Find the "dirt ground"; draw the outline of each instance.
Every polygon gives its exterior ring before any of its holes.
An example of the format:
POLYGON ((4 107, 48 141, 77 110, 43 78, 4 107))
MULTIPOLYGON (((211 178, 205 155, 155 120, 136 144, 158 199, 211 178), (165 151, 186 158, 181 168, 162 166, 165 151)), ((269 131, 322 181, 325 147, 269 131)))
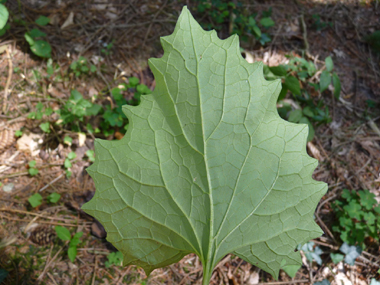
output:
MULTIPOLYGON (((103 227, 80 209, 81 205, 91 199, 96 187, 84 169, 92 163, 85 156, 86 151, 93 149, 94 135, 89 133, 83 138, 71 130, 57 129, 47 135, 38 127, 41 121, 28 119, 28 115, 38 102, 49 102, 53 108, 59 108, 70 95, 70 89, 75 88, 87 98, 110 89, 110 85, 122 83, 126 77, 134 76, 153 90, 155 85, 154 78, 147 65, 149 57, 161 57, 163 52, 159 40, 160 36, 171 34, 182 7, 187 4, 198 21, 206 21, 207 17, 196 10, 197 1, 123 1, 119 0, 97 1, 71 1, 9 0, 6 5, 13 14, 23 14, 26 21, 33 22, 39 14, 49 17, 53 21, 43 29, 52 48, 52 60, 59 64, 61 76, 66 80, 56 81, 43 77, 48 62, 31 54, 24 38, 25 26, 12 24, 9 32, 0 38, 0 183, 0 267, 10 272, 3 284, 201 284, 202 266, 197 256, 189 255, 178 263, 153 271, 148 278, 142 269, 134 266, 123 267, 117 266, 106 267, 107 255, 116 250, 105 240, 103 227), (52 228, 55 224, 84 232, 74 263, 67 256, 67 243, 54 238, 52 228), (65 74, 71 63, 82 55, 103 68, 93 75, 78 77, 65 74), (33 193, 40 193, 44 198, 54 192, 62 195, 58 204, 44 203, 34 209, 27 200, 33 193), (14 133, 21 128, 34 135, 38 142, 37 149, 33 152, 30 137, 23 145, 14 133), (70 180, 65 177, 64 159, 70 151, 77 153, 70 180), (29 176, 28 163, 31 159, 37 162, 39 175, 29 176), (62 142, 62 138, 68 135, 74 139, 69 147, 62 142), (43 79, 35 80, 35 69, 42 74, 43 79), (111 42, 110 52, 101 52, 111 42)), ((242 1, 247 10, 259 12, 272 8, 272 18, 276 24, 269 31, 273 41, 263 47, 256 43, 242 44, 254 60, 273 66, 286 62, 286 54, 301 57, 306 50, 317 66, 321 66, 326 56, 331 56, 341 81, 342 91, 340 99, 336 101, 331 95, 321 98, 329 108, 332 120, 329 124, 316 125, 315 139, 307 145, 309 154, 320 161, 314 173, 314 179, 328 183, 329 189, 317 208, 315 218, 325 233, 313 242, 324 250, 322 265, 306 261, 295 277, 291 278, 282 271, 277 282, 269 275, 233 255, 226 256, 215 269, 211 284, 312 284, 327 278, 333 284, 370 284, 371 277, 379 279, 380 252, 379 240, 366 241, 368 245, 354 265, 332 263, 328 253, 337 251, 341 244, 337 235, 331 231, 336 218, 330 204, 340 197, 343 189, 357 190, 368 189, 380 200, 380 57, 373 52, 363 38, 376 30, 380 30, 380 1, 343 1, 280 0, 276 1, 242 1), (315 27, 316 18, 312 16, 318 15, 321 23, 327 23, 327 27, 320 29, 315 27)), ((228 36, 227 28, 218 33, 221 38, 228 36)), ((107 139, 118 139, 117 132, 107 139)))

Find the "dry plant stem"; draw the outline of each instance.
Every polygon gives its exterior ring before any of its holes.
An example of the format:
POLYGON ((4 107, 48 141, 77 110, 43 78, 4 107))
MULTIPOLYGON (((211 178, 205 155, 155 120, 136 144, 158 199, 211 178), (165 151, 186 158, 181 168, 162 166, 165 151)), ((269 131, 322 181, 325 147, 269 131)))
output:
POLYGON ((310 283, 310 281, 306 279, 302 279, 302 280, 283 281, 275 282, 259 283, 255 284, 258 285, 282 285, 298 283, 310 283))
POLYGON ((10 84, 11 82, 13 71, 13 65, 11 57, 9 51, 9 45, 6 50, 6 52, 8 60, 9 68, 8 72, 8 76, 4 92, 3 110, 2 110, 4 115, 5 114, 7 109, 7 100, 9 89, 10 84))
POLYGON ((26 114, 21 117, 20 117, 7 121, 4 123, 0 125, 0 131, 5 128, 7 127, 7 125, 17 122, 26 120, 25 116, 26 118, 29 114, 30 113, 26 114))
POLYGON ((58 251, 54 256, 46 265, 43 271, 40 276, 39 276, 37 280, 39 284, 40 282, 41 284, 41 280, 42 281, 45 274, 47 270, 51 264, 57 257, 62 250, 69 242, 70 241, 66 241, 65 243, 58 251))
MULTIPOLYGON (((93 223, 89 222, 80 224, 74 224, 60 223, 54 222, 40 221, 37 223, 53 225, 57 225, 69 227, 79 227, 88 225, 89 226, 93 223)), ((27 222, 29 223, 30 222, 29 220, 14 218, 9 217, 5 216, 2 216, 2 218, 4 218, 8 220, 12 220, 16 221, 27 222)))
POLYGON ((211 268, 212 264, 213 263, 209 262, 205 264, 203 264, 203 276, 202 285, 209 285, 210 280, 211 280, 214 278, 212 277, 216 272, 217 274, 217 269, 224 265, 227 262, 231 259, 231 256, 229 255, 222 260, 213 268, 211 268), (213 273, 214 271, 214 274, 213 273))
POLYGON ((65 175, 64 174, 63 172, 62 174, 50 182, 39 190, 38 192, 41 192, 53 184, 65 175))
POLYGON ((95 279, 97 270, 98 262, 98 256, 95 256, 95 261, 94 270, 93 274, 92 281, 91 285, 94 285, 95 283, 95 279))
POLYGON ((304 39, 305 51, 306 54, 309 58, 309 44, 307 38, 307 29, 306 24, 304 20, 304 16, 302 13, 299 19, 300 19, 300 24, 302 31, 303 41, 304 39))
POLYGON ((169 0, 166 0, 162 6, 156 13, 153 18, 152 21, 149 26, 144 38, 142 46, 143 48, 145 47, 146 41, 149 35, 153 24, 157 17, 162 11, 163 9, 166 5, 168 1, 169 0))
POLYGON ((125 271, 121 273, 120 278, 116 281, 116 285, 120 285, 124 284, 122 282, 125 276, 130 272, 131 268, 131 266, 129 266, 125 271))
POLYGON ((199 268, 186 274, 178 285, 180 285, 184 284, 186 280, 189 276, 198 272, 202 270, 202 268, 199 268))
POLYGON ((143 26, 153 23, 171 23, 175 24, 177 22, 174 20, 169 20, 165 19, 163 20, 157 20, 145 22, 133 24, 124 24, 106 25, 95 25, 92 27, 97 28, 104 28, 102 27, 111 28, 132 28, 136 27, 143 26))
POLYGON ((333 235, 329 229, 326 225, 321 219, 319 216, 319 215, 316 211, 315 215, 318 221, 325 231, 325 233, 327 233, 336 244, 336 241, 333 235))
POLYGON ((55 285, 58 285, 53 276, 54 275, 52 275, 49 273, 47 273, 48 276, 52 281, 55 285))
POLYGON ((1 177, 0 176, 0 180, 7 178, 9 178, 21 176, 27 175, 30 173, 26 172, 15 172, 17 173, 8 174, 10 175, 5 175, 1 177))

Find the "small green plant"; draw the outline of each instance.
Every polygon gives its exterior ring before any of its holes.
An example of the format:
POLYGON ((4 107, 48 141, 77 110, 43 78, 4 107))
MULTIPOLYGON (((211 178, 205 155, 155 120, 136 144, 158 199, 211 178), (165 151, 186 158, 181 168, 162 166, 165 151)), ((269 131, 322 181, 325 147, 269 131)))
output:
POLYGON ((260 42, 261 45, 265 45, 267 43, 271 41, 269 34, 262 31, 268 29, 274 26, 275 22, 271 19, 272 8, 269 8, 269 10, 263 12, 260 21, 256 20, 257 16, 257 12, 249 16, 246 16, 241 13, 238 14, 234 21, 234 25, 233 32, 239 35, 243 41, 248 41, 248 36, 254 36, 256 40, 260 42))
POLYGON ((55 193, 51 193, 47 198, 48 202, 51 203, 56 203, 60 200, 61 196, 60 194, 53 192, 55 193))
POLYGON ((88 116, 94 116, 98 114, 103 108, 99 105, 91 102, 83 98, 82 94, 75 89, 71 90, 71 95, 65 105, 61 109, 56 111, 60 116, 59 123, 65 125, 70 124, 73 131, 79 132, 81 129, 79 122, 83 122, 84 118, 88 116))
MULTIPOLYGON (((26 40, 29 44, 32 52, 36 55, 40 57, 46 58, 50 58, 52 49, 50 44, 46 41, 42 39, 46 37, 47 35, 43 32, 36 28, 34 28, 28 32, 24 35, 26 40)), ((50 21, 50 19, 44 16, 40 16, 35 22, 37 25, 42 26, 46 26, 50 21)))
POLYGON ((65 169, 66 173, 66 177, 69 179, 71 177, 72 173, 70 170, 70 169, 72 166, 72 165, 71 161, 76 158, 76 153, 74 152, 70 152, 67 156, 64 162, 64 166, 66 170, 65 169))
POLYGON ((127 119, 125 115, 122 110, 122 106, 127 104, 132 105, 139 105, 141 100, 141 95, 146 95, 152 92, 147 86, 143 84, 139 84, 139 79, 135 77, 131 77, 128 84, 124 83, 116 87, 111 90, 111 94, 115 103, 115 106, 110 105, 106 105, 104 110, 103 119, 104 119, 100 125, 103 133, 106 136, 110 135, 114 133, 114 127, 119 127, 126 126, 120 130, 124 134, 128 128, 127 119), (133 99, 127 101, 124 97, 123 93, 127 91, 127 90, 134 93, 133 99))
POLYGON ((21 137, 23 134, 22 130, 18 130, 16 131, 15 132, 15 136, 17 137, 21 137))
POLYGON ((368 43, 371 48, 372 48, 375 53, 380 54, 380 30, 378 30, 364 37, 363 40, 368 43))
POLYGON ((109 259, 105 262, 105 266, 108 268, 113 265, 119 266, 122 265, 123 258, 123 254, 121 252, 117 251, 118 252, 113 252, 109 254, 108 253, 107 259, 109 259))
POLYGON ((198 4, 197 7, 197 11, 203 14, 205 13, 209 14, 213 25, 210 23, 204 24, 206 23, 201 23, 204 28, 208 30, 212 28, 216 30, 220 30, 222 28, 222 24, 229 20, 230 14, 230 9, 239 8, 243 5, 239 1, 236 5, 231 1, 227 3, 219 0, 214 0, 210 1, 202 0, 197 0, 198 4))
POLYGON ((42 131, 46 133, 50 133, 51 132, 50 127, 50 123, 48 122, 44 122, 46 123, 41 123, 39 126, 42 131))
POLYGON ((105 54, 107 56, 111 54, 112 52, 112 50, 115 40, 112 40, 111 42, 107 44, 108 43, 103 43, 104 48, 101 49, 101 53, 105 54))
POLYGON ((316 76, 317 69, 314 63, 303 58, 294 57, 290 59, 288 64, 271 67, 264 66, 264 75, 267 80, 282 79, 282 89, 279 98, 279 106, 278 111, 281 117, 291 122, 308 124, 309 130, 308 141, 312 140, 314 136, 314 128, 312 123, 322 124, 331 122, 331 120, 328 107, 324 105, 323 100, 317 100, 311 94, 315 93, 320 94, 326 90, 332 82, 334 89, 333 93, 336 99, 339 99, 341 87, 338 75, 333 71, 334 67, 331 57, 325 58, 325 70, 321 71, 320 81, 315 83, 310 80, 316 76), (289 90, 292 93, 300 108, 294 109, 289 103, 282 101, 289 90), (300 82, 302 82, 302 89, 300 82))
POLYGON ((41 195, 38 193, 33 194, 30 198, 29 196, 28 201, 33 208, 34 208, 42 204, 42 199, 43 199, 41 195))
POLYGON ((339 234, 342 241, 343 241, 350 245, 358 245, 363 247, 365 239, 369 237, 374 238, 378 243, 380 234, 380 205, 378 205, 376 199, 374 199, 375 195, 367 190, 353 191, 346 189, 344 189, 341 196, 342 200, 338 200, 333 203, 333 208, 339 222, 332 227, 333 231, 339 234))
POLYGON ((80 238, 83 236, 83 232, 77 232, 73 237, 68 229, 61 226, 57 226, 56 225, 55 230, 59 239, 63 241, 70 241, 69 243, 69 247, 67 252, 69 258, 71 262, 74 262, 77 255, 77 246, 80 242, 80 238))
POLYGON ((28 172, 31 176, 34 176, 38 174, 39 172, 37 168, 36 167, 36 162, 37 161, 33 160, 29 162, 28 167, 29 165, 28 172))
POLYGON ((326 22, 322 20, 321 19, 320 15, 316 14, 314 14, 312 15, 313 21, 312 27, 314 27, 317 31, 321 31, 328 27, 332 27, 333 26, 332 22, 326 22))
POLYGON ((96 72, 97 69, 95 65, 90 64, 86 57, 80 56, 78 59, 78 60, 72 62, 70 66, 70 68, 75 75, 75 76, 79 77, 83 74, 89 75, 88 74, 96 72))
POLYGON ((299 245, 297 248, 298 250, 302 250, 306 257, 310 262, 315 261, 318 265, 322 265, 322 260, 320 256, 323 252, 321 248, 315 245, 313 241, 311 241, 303 245, 299 245))
POLYGON ((30 112, 28 116, 29 119, 32 119, 41 120, 44 114, 43 110, 44 108, 43 104, 40 102, 38 103, 37 103, 36 107, 36 111, 30 112))
POLYGON ((87 150, 86 153, 85 153, 89 160, 89 161, 94 162, 95 160, 95 155, 94 150, 87 150))
MULTIPOLYGON (((43 197, 38 193, 36 193, 29 197, 28 200, 29 202, 33 208, 34 208, 42 204, 43 197)), ((57 203, 59 200, 61 196, 60 194, 56 193, 52 193, 48 196, 47 197, 47 201, 50 203, 57 203)))
POLYGON ((210 15, 211 23, 203 23, 202 26, 207 29, 211 29, 212 28, 218 31, 228 24, 233 28, 229 30, 233 34, 238 34, 244 42, 248 42, 249 37, 253 37, 263 45, 271 41, 269 34, 262 31, 275 26, 275 22, 271 19, 272 7, 262 13, 259 21, 257 13, 248 14, 241 2, 224 2, 220 0, 212 0, 211 2, 206 0, 198 0, 197 11, 202 14, 206 13, 210 15))
POLYGON ((344 253, 345 256, 337 254, 334 256, 334 260, 333 258, 333 254, 331 252, 330 256, 332 260, 335 264, 340 261, 344 258, 344 262, 350 265, 354 265, 355 263, 356 258, 360 256, 362 251, 362 248, 359 246, 351 246, 346 243, 343 243, 339 250, 340 250, 340 252, 344 253))
POLYGON ((71 137, 67 136, 65 136, 63 141, 64 143, 65 144, 69 146, 73 145, 72 144, 72 140, 73 140, 71 137))
POLYGON ((50 57, 47 61, 47 66, 46 70, 47 76, 45 77, 50 78, 54 76, 53 80, 56 81, 58 81, 62 79, 60 74, 57 74, 57 73, 60 69, 60 65, 57 63, 54 64, 52 59, 50 57))

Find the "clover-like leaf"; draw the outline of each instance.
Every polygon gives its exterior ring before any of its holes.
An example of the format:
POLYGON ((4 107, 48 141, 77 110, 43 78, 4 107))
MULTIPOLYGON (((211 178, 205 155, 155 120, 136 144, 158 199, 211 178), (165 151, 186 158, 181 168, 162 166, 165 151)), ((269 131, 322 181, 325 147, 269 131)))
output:
POLYGON ((226 254, 232 253, 277 277, 281 266, 301 264, 300 254, 294 251, 297 245, 319 236, 322 232, 313 219, 315 207, 326 190, 326 184, 313 180, 311 176, 317 164, 316 160, 306 155, 307 126, 284 121, 277 113, 276 104, 281 87, 281 80, 269 81, 264 80, 262 63, 249 64, 240 54, 239 43, 236 34, 225 40, 219 40, 215 31, 205 32, 184 6, 173 34, 161 39, 165 54, 159 59, 150 59, 149 64, 155 76, 156 86, 152 94, 142 96, 140 106, 124 106, 123 110, 129 119, 129 128, 125 136, 119 141, 95 140, 95 162, 88 170, 95 182, 97 190, 92 200, 84 205, 83 209, 102 223, 107 231, 107 238, 124 256, 124 265, 136 264, 143 267, 148 274, 154 269, 176 262, 189 253, 197 253, 204 267, 203 284, 208 284, 214 267, 226 254))
POLYGON ((359 246, 351 246, 346 243, 342 243, 344 244, 340 247, 340 251, 346 254, 345 259, 344 259, 346 263, 350 265, 354 265, 355 263, 356 258, 360 256, 362 251, 362 248, 359 246))
POLYGON ((372 209, 373 207, 377 202, 375 198, 375 194, 372 193, 368 190, 361 190, 363 191, 359 191, 358 194, 360 198, 360 202, 363 207, 368 210, 372 209))
POLYGON ((34 207, 34 208, 42 204, 42 196, 38 193, 33 194, 30 198, 29 196, 28 200, 32 207, 34 207))

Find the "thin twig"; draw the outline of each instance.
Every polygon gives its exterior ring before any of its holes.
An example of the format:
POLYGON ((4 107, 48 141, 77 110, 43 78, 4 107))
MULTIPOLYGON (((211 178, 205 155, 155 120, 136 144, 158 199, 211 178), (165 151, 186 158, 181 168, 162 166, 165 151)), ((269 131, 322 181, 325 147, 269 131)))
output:
POLYGON ((9 65, 8 76, 4 92, 4 99, 3 106, 3 110, 2 110, 4 114, 6 113, 7 105, 7 100, 9 89, 10 84, 11 82, 13 71, 13 65, 11 57, 9 51, 9 45, 6 50, 6 52, 8 60, 9 65))
POLYGON ((66 174, 63 173, 62 174, 50 182, 39 190, 38 192, 41 192, 53 184, 66 174))
POLYGON ((149 35, 153 24, 157 17, 162 11, 163 9, 166 5, 168 1, 169 0, 166 0, 162 6, 155 14, 148 28, 143 41, 142 47, 144 48, 146 43, 146 41, 149 35))
POLYGON ((309 44, 307 38, 307 27, 304 19, 304 15, 302 13, 299 19, 300 19, 300 25, 302 30, 302 34, 304 43, 305 51, 306 55, 309 56, 309 44))
POLYGON ((104 25, 96 25, 92 26, 95 28, 99 28, 103 27, 112 29, 113 28, 130 28, 142 26, 150 24, 153 22, 156 23, 176 23, 176 21, 174 20, 169 20, 166 19, 162 20, 157 20, 145 22, 133 24, 127 24, 109 25, 110 24, 104 25))
MULTIPOLYGON (((80 227, 86 225, 90 226, 92 224, 91 222, 87 222, 80 224, 72 224, 62 223, 50 222, 44 221, 40 221, 37 223, 53 225, 57 225, 69 227, 80 227)), ((13 218, 7 216, 3 216, 1 217, 10 220, 18 221, 23 222, 27 222, 29 223, 31 221, 23 219, 13 218)))
POLYGON ((48 276, 52 281, 55 285, 58 285, 54 278, 52 274, 48 273, 47 274, 48 276))
POLYGON ((15 173, 14 173, 6 175, 0 177, 0 180, 7 178, 17 177, 20 176, 29 175, 29 173, 27 172, 17 172, 15 173))
POLYGON ((255 284, 257 285, 283 285, 287 284, 302 283, 310 283, 310 281, 306 279, 301 279, 303 280, 298 280, 284 281, 274 282, 260 283, 255 284))
POLYGON ((95 284, 95 280, 96 274, 98 263, 98 256, 95 256, 95 262, 94 271, 92 279, 92 281, 91 285, 94 285, 95 284))
POLYGON ((67 219, 55 217, 45 216, 42 214, 35 213, 21 210, 14 209, 0 208, 0 211, 3 211, 17 213, 28 215, 38 216, 38 217, 47 219, 63 221, 64 222, 68 222, 68 220, 67 219))
POLYGON ((45 274, 47 270, 51 264, 57 257, 62 250, 69 242, 70 241, 66 241, 65 243, 58 251, 54 256, 49 262, 50 263, 47 263, 43 271, 39 277, 38 277, 37 281, 40 283, 42 281, 45 274))

